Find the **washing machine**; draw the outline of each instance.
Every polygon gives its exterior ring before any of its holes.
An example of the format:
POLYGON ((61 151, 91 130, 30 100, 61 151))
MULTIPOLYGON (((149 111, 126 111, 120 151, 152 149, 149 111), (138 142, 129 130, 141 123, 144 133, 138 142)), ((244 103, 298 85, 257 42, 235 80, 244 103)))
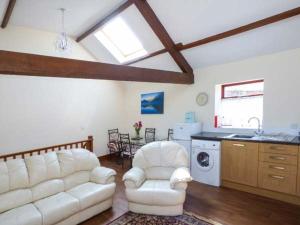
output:
POLYGON ((196 140, 192 140, 191 163, 191 174, 194 180, 206 184, 216 186, 221 186, 221 180, 220 176, 221 170, 221 159, 220 142, 216 141, 196 140))

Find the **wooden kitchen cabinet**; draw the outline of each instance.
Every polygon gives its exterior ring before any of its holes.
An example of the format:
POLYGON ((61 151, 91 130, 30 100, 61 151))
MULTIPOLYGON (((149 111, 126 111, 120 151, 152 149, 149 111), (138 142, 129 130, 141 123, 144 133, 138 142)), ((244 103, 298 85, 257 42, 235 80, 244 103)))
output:
POLYGON ((260 144, 259 162, 259 177, 258 181, 259 187, 269 190, 275 191, 288 194, 295 195, 297 192, 297 175, 298 153, 298 146, 287 145, 271 144, 260 144))
POLYGON ((298 170, 297 185, 297 194, 300 198, 300 154, 299 152, 298 161, 298 170))
POLYGON ((251 142, 229 141, 222 141, 222 179, 228 181, 251 186, 257 187, 258 183, 258 174, 259 152, 259 144, 251 142))

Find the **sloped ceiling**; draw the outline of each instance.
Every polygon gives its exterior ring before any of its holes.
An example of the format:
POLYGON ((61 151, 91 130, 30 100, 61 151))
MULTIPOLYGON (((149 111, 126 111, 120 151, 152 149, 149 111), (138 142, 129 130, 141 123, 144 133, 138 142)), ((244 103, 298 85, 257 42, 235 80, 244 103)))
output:
MULTIPOLYGON (((223 1, 209 0, 147 0, 176 44, 180 42, 185 44, 259 20, 279 13, 300 6, 300 0, 229 0, 223 1)), ((194 69, 229 62, 300 47, 300 15, 292 18, 222 40, 184 51, 183 54, 194 69)), ((18 0, 11 18, 9 25, 25 26, 49 31, 58 32, 60 28, 60 18, 57 8, 63 7, 67 8, 66 19, 66 28, 69 36, 76 37, 107 15, 125 1, 119 0, 25 0, 18 0)), ((149 53, 162 49, 162 45, 147 23, 141 15, 135 6, 131 6, 119 15, 125 20, 142 42, 145 48, 149 53)), ((114 58, 96 39, 93 34, 81 41, 82 45, 100 61, 117 64, 114 58)), ((179 71, 178 67, 168 53, 166 53, 137 63, 132 66, 179 71)), ((0 18, 2 17, 8 0, 1 0, 0 5, 0 18)))

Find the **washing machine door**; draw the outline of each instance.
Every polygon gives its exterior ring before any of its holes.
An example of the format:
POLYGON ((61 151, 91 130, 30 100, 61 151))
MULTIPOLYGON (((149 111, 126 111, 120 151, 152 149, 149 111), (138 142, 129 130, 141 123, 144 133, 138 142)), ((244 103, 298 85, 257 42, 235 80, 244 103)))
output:
POLYGON ((213 156, 210 152, 211 151, 198 151, 196 157, 196 161, 195 159, 198 168, 203 171, 208 171, 212 169, 214 165, 214 161, 213 156))

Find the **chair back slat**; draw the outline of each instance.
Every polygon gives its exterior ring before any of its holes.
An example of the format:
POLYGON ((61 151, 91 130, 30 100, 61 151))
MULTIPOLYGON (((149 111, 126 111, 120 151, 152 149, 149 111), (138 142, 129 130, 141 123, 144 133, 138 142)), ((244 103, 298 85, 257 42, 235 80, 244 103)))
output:
POLYGON ((154 128, 146 128, 145 131, 145 142, 148 143, 155 141, 155 135, 156 129, 154 128))
POLYGON ((174 140, 173 139, 173 129, 168 129, 168 141, 174 140))

